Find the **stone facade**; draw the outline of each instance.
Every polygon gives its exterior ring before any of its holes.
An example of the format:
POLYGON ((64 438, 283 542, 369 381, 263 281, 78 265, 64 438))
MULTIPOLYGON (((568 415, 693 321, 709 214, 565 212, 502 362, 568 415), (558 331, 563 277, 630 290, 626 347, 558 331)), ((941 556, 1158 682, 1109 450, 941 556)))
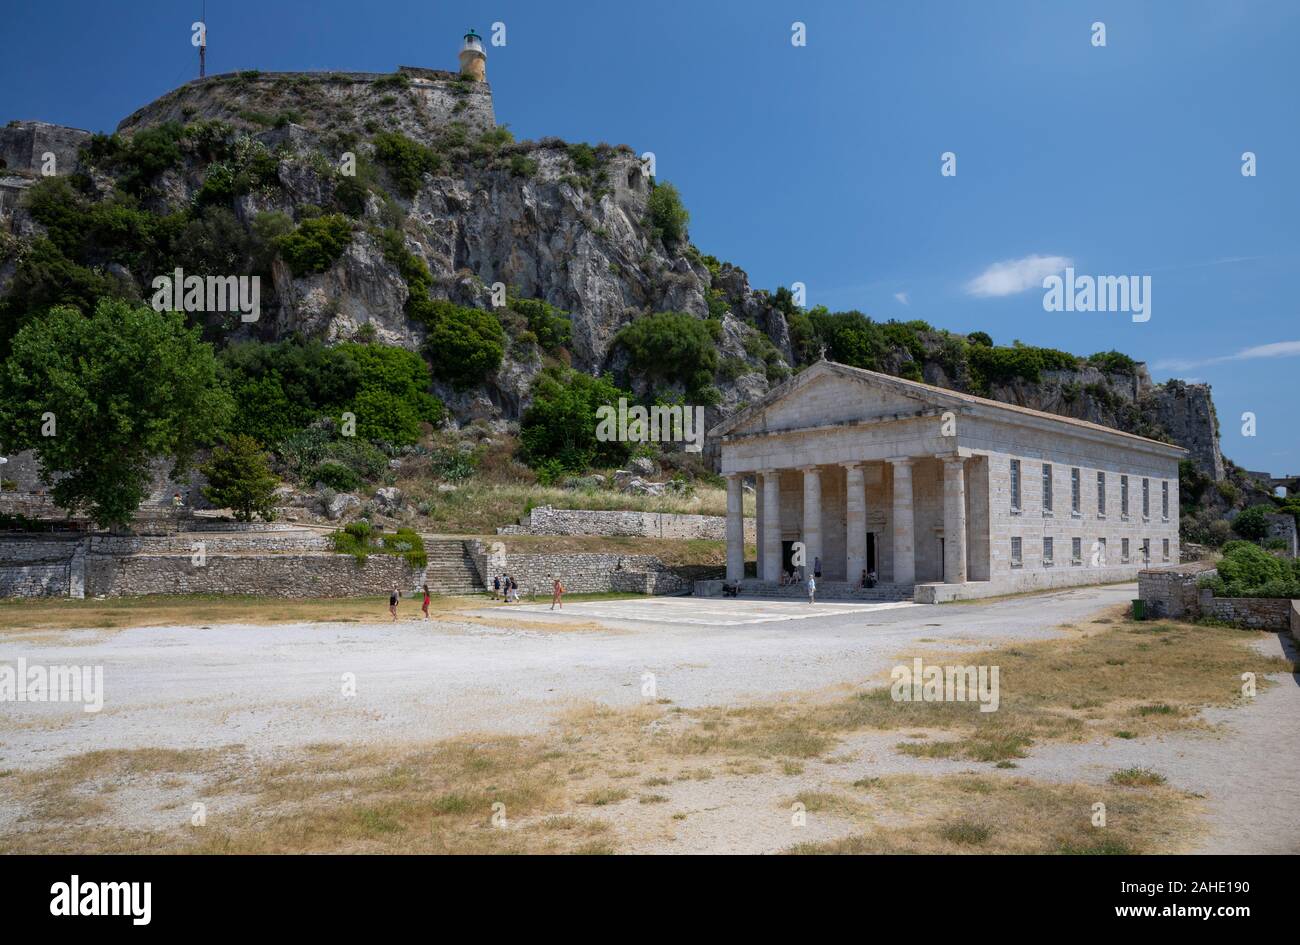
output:
MULTIPOLYGON (((1178 560, 1178 464, 1186 449, 1091 424, 823 360, 709 432, 721 441, 722 470, 734 492, 748 475, 756 477, 761 529, 759 571, 761 581, 774 582, 792 565, 793 542, 804 543, 806 570, 818 562, 824 580, 858 582, 863 570, 874 570, 881 582, 917 585, 916 600, 927 602, 1081 584, 1133 580, 1142 567, 1178 560)), ((744 566, 732 548, 727 579, 741 580, 744 566)))
MULTIPOLYGON (((532 509, 520 525, 497 528, 498 534, 624 536, 681 539, 725 540, 727 518, 715 516, 629 511, 562 509, 546 506, 539 506, 532 509)), ((754 519, 745 519, 745 541, 753 543, 756 533, 754 519)))

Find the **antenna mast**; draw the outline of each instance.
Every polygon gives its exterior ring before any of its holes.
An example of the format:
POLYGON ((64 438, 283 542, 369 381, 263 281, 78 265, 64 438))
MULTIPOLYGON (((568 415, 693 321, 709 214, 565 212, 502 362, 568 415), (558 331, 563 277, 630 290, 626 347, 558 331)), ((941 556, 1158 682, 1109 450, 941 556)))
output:
POLYGON ((206 0, 204 0, 202 7, 201 22, 203 26, 201 41, 199 48, 199 77, 204 79, 205 75, 206 32, 206 0))

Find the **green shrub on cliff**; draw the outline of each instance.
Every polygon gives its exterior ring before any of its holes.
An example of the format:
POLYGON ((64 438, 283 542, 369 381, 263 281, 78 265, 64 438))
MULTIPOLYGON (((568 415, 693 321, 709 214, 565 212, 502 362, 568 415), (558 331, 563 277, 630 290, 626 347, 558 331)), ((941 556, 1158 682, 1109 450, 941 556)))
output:
POLYGON ((275 245, 295 276, 326 271, 339 259, 353 237, 352 223, 347 217, 337 214, 329 214, 305 220, 291 233, 276 238, 275 245))
POLYGON ((397 132, 384 132, 374 136, 375 158, 386 167, 393 176, 400 192, 407 197, 413 197, 420 188, 424 174, 436 172, 440 165, 440 156, 429 148, 397 132))
POLYGON ((425 299, 420 308, 427 330, 424 350, 433 368, 435 376, 450 383, 459 389, 465 389, 481 382, 500 366, 505 350, 505 334, 500 322, 492 312, 457 305, 449 301, 425 299))
POLYGON ((684 206, 677 190, 671 183, 663 182, 655 185, 647 201, 647 209, 651 226, 659 233, 667 246, 673 247, 684 238, 689 220, 689 213, 684 206))
POLYGON ((689 395, 697 395, 710 385, 718 366, 718 342, 721 329, 718 321, 697 319, 688 314, 675 312, 659 312, 636 320, 625 326, 615 337, 615 343, 626 350, 632 371, 651 380, 682 384, 689 395))

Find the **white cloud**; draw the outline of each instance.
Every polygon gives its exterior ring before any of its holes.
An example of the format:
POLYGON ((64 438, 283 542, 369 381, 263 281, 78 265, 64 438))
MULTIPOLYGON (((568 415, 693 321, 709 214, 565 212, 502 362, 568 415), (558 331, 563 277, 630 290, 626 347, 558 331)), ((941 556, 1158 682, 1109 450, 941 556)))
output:
POLYGON ((1001 297, 1020 293, 1032 288, 1041 288, 1043 277, 1061 271, 1073 263, 1068 257, 1032 255, 1018 259, 1008 260, 992 264, 981 274, 967 283, 965 287, 967 294, 979 297, 1001 297))
POLYGON ((908 293, 905 291, 895 292, 893 296, 896 301, 905 306, 910 305, 910 299, 908 293))
POLYGON ((1153 362, 1153 369, 1165 371, 1181 371, 1203 366, 1227 362, 1282 357, 1300 356, 1300 341, 1283 341, 1248 347, 1232 354, 1203 359, 1169 359, 1153 362))

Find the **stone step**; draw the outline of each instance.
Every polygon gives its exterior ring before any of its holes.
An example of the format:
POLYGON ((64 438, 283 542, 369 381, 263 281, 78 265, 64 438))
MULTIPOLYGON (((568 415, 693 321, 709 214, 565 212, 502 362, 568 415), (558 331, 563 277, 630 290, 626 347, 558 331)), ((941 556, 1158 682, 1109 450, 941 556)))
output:
POLYGON ((463 541, 453 540, 425 539, 427 565, 421 577, 416 581, 415 592, 419 594, 424 584, 428 585, 432 593, 449 596, 478 594, 485 590, 476 568, 463 541))

